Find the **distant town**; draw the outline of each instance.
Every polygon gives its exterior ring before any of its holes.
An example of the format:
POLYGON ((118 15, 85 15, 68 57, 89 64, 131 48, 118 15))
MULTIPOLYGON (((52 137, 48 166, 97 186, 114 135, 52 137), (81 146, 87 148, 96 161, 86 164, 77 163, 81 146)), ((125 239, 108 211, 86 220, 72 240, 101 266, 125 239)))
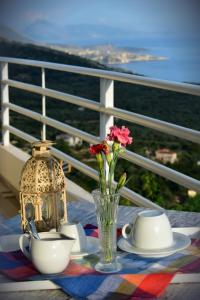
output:
POLYGON ((135 61, 146 61, 161 60, 165 60, 168 58, 166 57, 160 56, 156 56, 148 54, 142 53, 142 51, 137 50, 137 52, 133 50, 124 48, 118 48, 111 45, 105 45, 90 47, 81 47, 83 48, 72 46, 67 46, 51 45, 47 47, 49 47, 52 49, 57 50, 71 54, 94 60, 104 64, 122 64, 129 63, 135 61))

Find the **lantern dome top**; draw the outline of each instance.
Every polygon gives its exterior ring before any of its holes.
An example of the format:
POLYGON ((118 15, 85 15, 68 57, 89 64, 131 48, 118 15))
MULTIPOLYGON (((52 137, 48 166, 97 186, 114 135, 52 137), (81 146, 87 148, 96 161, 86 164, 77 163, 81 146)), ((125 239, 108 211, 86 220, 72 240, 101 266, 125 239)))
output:
POLYGON ((43 140, 39 141, 32 143, 32 156, 49 156, 50 154, 49 148, 54 144, 56 144, 49 140, 43 140))
POLYGON ((49 147, 54 144, 50 141, 40 141, 32 144, 32 156, 25 164, 22 171, 20 183, 20 192, 30 194, 36 194, 62 191, 65 187, 65 177, 63 172, 61 163, 55 158, 50 154, 49 147))

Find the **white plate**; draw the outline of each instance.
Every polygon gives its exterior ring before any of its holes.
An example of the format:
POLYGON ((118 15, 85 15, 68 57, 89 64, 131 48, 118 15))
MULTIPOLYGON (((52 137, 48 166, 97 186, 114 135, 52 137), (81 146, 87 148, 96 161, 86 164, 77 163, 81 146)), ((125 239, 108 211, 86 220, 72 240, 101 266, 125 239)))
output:
POLYGON ((131 244, 129 240, 122 237, 120 239, 118 242, 118 247, 122 250, 127 252, 136 254, 140 256, 149 258, 151 257, 156 258, 168 256, 173 254, 188 247, 191 243, 191 242, 190 238, 183 234, 177 232, 173 232, 173 239, 174 241, 171 247, 166 248, 162 249, 150 250, 146 250, 139 248, 138 248, 131 244))
POLYGON ((87 238, 87 242, 86 246, 87 245, 85 250, 81 252, 72 252, 70 258, 73 259, 81 258, 85 256, 93 254, 98 252, 99 250, 100 245, 99 244, 99 239, 94 237, 89 236, 85 237, 87 238))
MULTIPOLYGON (((19 237, 22 235, 18 234, 14 234, 10 235, 0 236, 0 251, 5 252, 16 251, 20 249, 19 244, 19 237)), ((71 259, 75 259, 83 257, 87 255, 93 254, 98 252, 99 250, 99 239, 94 237, 88 236, 87 237, 87 246, 85 250, 85 251, 73 253, 71 253, 71 259)), ((28 240, 24 242, 27 242, 27 247, 28 245, 28 240)))

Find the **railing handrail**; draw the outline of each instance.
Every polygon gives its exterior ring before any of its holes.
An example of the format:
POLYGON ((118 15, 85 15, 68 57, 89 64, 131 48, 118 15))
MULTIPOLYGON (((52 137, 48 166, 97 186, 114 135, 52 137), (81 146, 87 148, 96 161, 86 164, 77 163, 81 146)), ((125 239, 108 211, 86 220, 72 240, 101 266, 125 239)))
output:
MULTIPOLYGON (((114 105, 114 80, 158 88, 200 96, 200 86, 194 85, 147 78, 141 76, 115 72, 53 63, 30 60, 5 57, 0 57, 0 61, 2 64, 1 74, 2 98, 2 117, 3 141, 6 146, 10 143, 9 136, 10 132, 30 142, 36 139, 14 127, 9 125, 9 109, 41 122, 43 125, 42 135, 45 139, 46 133, 46 125, 51 126, 62 131, 81 138, 89 143, 96 143, 105 138, 108 129, 113 123, 113 117, 115 117, 185 139, 193 142, 200 143, 200 132, 192 129, 187 128, 163 121, 117 108, 114 105), (100 137, 97 137, 53 119, 46 116, 46 96, 77 105, 100 112, 100 137), (45 88, 45 68, 91 76, 100 77, 100 102, 98 102, 54 90, 45 88), (42 95, 42 114, 27 109, 9 102, 9 97, 8 88, 9 86, 36 93, 42 95), (39 86, 9 79, 8 76, 8 63, 28 65, 27 66, 41 67, 41 87, 39 86)), ((128 151, 120 156, 125 159, 139 166, 151 171, 186 187, 200 192, 200 181, 190 177, 158 163, 152 160, 139 155, 133 152, 128 151)), ((53 153, 58 157, 70 163, 75 167, 92 178, 97 179, 97 172, 88 166, 65 154, 56 149, 52 149, 53 153)), ((122 194, 137 204, 157 208, 160 207, 149 200, 127 188, 123 188, 122 194)))
POLYGON ((177 92, 186 93, 198 96, 200 96, 200 86, 192 84, 175 82, 171 81, 164 80, 146 77, 144 76, 135 75, 113 71, 109 71, 105 70, 91 68, 75 66, 49 62, 39 61, 27 59, 23 59, 7 57, 0 57, 0 62, 6 62, 10 63, 37 67, 55 70, 68 72, 96 77, 119 81, 134 84, 144 85, 145 86, 159 88, 177 92))
MULTIPOLYGON (((127 152, 121 154, 121 157, 139 166, 147 169, 170 180, 188 187, 189 188, 200 192, 200 182, 197 180, 174 170, 142 156, 130 151, 125 151, 127 152)), ((101 140, 100 138, 68 125, 48 117, 44 116, 41 114, 19 106, 11 103, 9 103, 4 106, 12 110, 25 116, 29 117, 46 125, 51 126, 68 134, 76 136, 80 138, 88 143, 93 144, 99 143, 101 140)), ((10 126, 5 128, 10 129, 10 126)))
POLYGON ((89 100, 85 98, 50 89, 41 87, 36 85, 26 83, 13 80, 3 80, 2 83, 7 84, 12 87, 18 88, 27 91, 52 98, 53 98, 89 109, 103 113, 140 125, 162 132, 182 138, 200 144, 200 132, 196 130, 191 129, 178 125, 173 124, 168 122, 153 118, 143 115, 131 112, 114 107, 104 107, 99 103, 95 101, 89 100))

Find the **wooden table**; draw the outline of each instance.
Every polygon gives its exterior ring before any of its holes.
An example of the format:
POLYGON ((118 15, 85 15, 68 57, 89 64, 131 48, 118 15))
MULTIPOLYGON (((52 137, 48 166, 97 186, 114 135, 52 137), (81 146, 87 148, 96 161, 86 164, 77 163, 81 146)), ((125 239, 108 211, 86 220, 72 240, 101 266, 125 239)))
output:
MULTIPOLYGON (((167 288, 164 294, 159 299, 168 300, 200 300, 200 286, 199 282, 193 283, 195 282, 187 283, 171 283, 167 288)), ((44 290, 5 292, 0 292, 0 299, 12 300, 21 300, 26 299, 33 300, 46 299, 50 300, 57 299, 55 300, 74 299, 64 294, 61 290, 44 290)), ((76 201, 69 203, 69 217, 70 221, 81 221, 82 225, 89 224, 96 224, 95 210, 93 203, 85 201, 76 201)), ((199 227, 200 230, 200 213, 185 212, 171 211, 166 211, 172 226, 175 227, 199 227)), ((143 210, 143 208, 119 206, 118 222, 118 226, 121 227, 128 222, 133 221, 139 211, 143 210)), ((11 282, 10 287, 13 286, 11 282)))

